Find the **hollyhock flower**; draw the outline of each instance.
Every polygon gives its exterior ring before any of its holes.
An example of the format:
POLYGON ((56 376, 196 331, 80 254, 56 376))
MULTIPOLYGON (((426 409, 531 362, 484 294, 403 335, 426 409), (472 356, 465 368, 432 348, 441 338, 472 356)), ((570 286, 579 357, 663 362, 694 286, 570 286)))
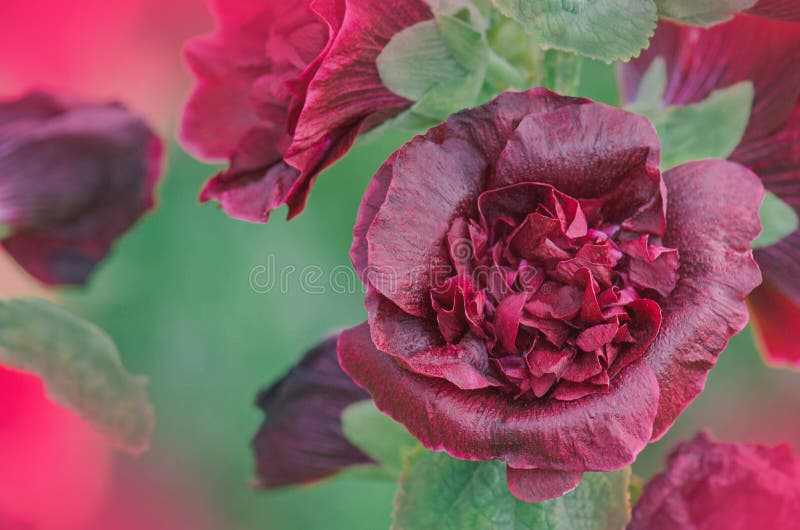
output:
POLYGON ((198 83, 186 107, 181 135, 187 147, 199 156, 209 159, 230 158, 229 167, 209 181, 201 193, 201 201, 216 200, 231 217, 265 223, 271 211, 287 203, 290 218, 301 212, 316 175, 346 153, 358 135, 411 105, 410 101, 391 92, 382 83, 375 63, 384 46, 400 31, 434 15, 423 0, 388 1, 374 0, 306 0, 293 2, 237 0, 217 3, 218 31, 188 43, 187 57, 198 83))
POLYGON ((266 413, 266 418, 252 444, 255 453, 259 479, 258 487, 269 488, 317 481, 334 474, 344 467, 375 462, 359 449, 348 442, 342 430, 341 415, 346 407, 358 401, 369 399, 369 395, 351 381, 338 364, 336 349, 337 337, 333 336, 311 349, 287 375, 259 395, 257 404, 266 413))
POLYGON ((9 231, 1 242, 8 253, 32 275, 47 284, 83 284, 100 259, 106 256, 115 240, 127 231, 153 204, 154 189, 160 173, 162 148, 160 141, 142 120, 116 104, 96 104, 42 92, 32 92, 15 100, 0 102, 0 221, 9 231))
MULTIPOLYGON (((749 124, 742 140, 730 159, 748 167, 760 176, 764 185, 800 213, 800 53, 800 26, 758 17, 740 16, 730 22, 710 29, 688 27, 662 21, 649 48, 636 60, 620 67, 622 95, 629 102, 635 98, 642 77, 657 56, 666 61, 668 81, 664 99, 668 105, 683 105, 703 100, 713 91, 744 81, 752 81, 755 89, 755 99, 749 124)), ((800 311, 800 229, 777 243, 754 252, 765 278, 764 285, 755 291, 749 301, 754 312, 755 328, 768 361, 774 364, 800 365, 800 335, 796 317, 800 311)))
POLYGON ((764 446, 715 442, 708 433, 701 433, 692 440, 679 445, 669 456, 666 471, 652 479, 645 487, 640 499, 633 509, 633 516, 627 530, 670 530, 679 528, 697 530, 766 530, 795 528, 800 508, 800 465, 792 456, 790 448, 786 445, 770 448, 764 446))
POLYGON ((648 442, 661 436, 699 391, 727 340, 747 323, 744 298, 761 280, 749 247, 760 228, 757 212, 764 190, 750 170, 726 161, 705 161, 680 166, 662 175, 659 170, 660 145, 653 126, 641 116, 582 99, 563 97, 541 88, 522 93, 506 93, 485 106, 462 112, 401 148, 380 169, 365 194, 354 231, 352 262, 367 286, 368 322, 341 334, 338 353, 345 372, 370 392, 379 408, 407 427, 425 446, 463 459, 505 461, 510 490, 521 499, 537 501, 558 496, 575 487, 585 471, 612 471, 628 465, 648 442))

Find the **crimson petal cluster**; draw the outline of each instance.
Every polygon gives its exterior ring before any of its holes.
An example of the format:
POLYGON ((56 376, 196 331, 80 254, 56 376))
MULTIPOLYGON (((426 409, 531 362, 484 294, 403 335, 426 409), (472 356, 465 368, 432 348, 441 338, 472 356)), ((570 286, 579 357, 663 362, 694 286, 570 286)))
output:
POLYGON ((229 167, 206 183, 200 200, 217 200, 230 216, 252 222, 266 222, 273 210, 287 203, 290 218, 301 212, 316 176, 346 153, 358 135, 409 107, 412 102, 391 92, 381 81, 375 61, 383 48, 397 32, 434 16, 424 0, 394 1, 368 0, 220 1, 216 1, 217 31, 190 42, 185 53, 198 82, 183 115, 182 137, 186 146, 199 156, 212 160, 229 158, 229 167))
POLYGON ((426 447, 466 459, 506 461, 510 491, 522 499, 536 501, 558 496, 577 485, 585 471, 612 471, 629 464, 649 441, 659 438, 703 387, 706 376, 726 342, 748 321, 744 298, 761 280, 749 246, 759 231, 758 208, 764 191, 756 176, 744 167, 725 161, 694 162, 660 174, 658 138, 651 124, 643 117, 586 100, 560 96, 542 88, 522 93, 506 93, 486 105, 460 113, 399 149, 381 168, 366 191, 354 231, 352 262, 367 287, 368 322, 341 334, 338 359, 346 372, 372 395, 378 407, 408 428, 426 447))
POLYGON ((144 121, 117 104, 98 104, 55 93, 31 92, 16 99, 0 102, 0 220, 11 232, 2 241, 4 248, 32 275, 47 284, 84 284, 98 262, 106 256, 115 240, 127 231, 154 203, 154 190, 161 172, 162 143, 144 121))

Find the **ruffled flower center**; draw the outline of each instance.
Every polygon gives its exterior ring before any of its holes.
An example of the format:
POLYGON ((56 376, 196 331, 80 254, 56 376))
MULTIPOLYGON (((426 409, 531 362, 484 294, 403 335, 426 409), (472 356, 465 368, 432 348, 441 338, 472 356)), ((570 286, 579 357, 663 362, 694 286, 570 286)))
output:
POLYGON ((637 230, 635 222, 617 221, 610 223, 600 218, 603 202, 598 199, 575 199, 545 184, 523 183, 484 192, 478 199, 478 216, 455 218, 448 233, 451 267, 448 274, 440 275, 431 291, 431 301, 441 333, 448 343, 455 344, 468 332, 484 339, 490 360, 503 388, 519 398, 571 400, 607 390, 613 377, 629 364, 642 356, 657 334, 661 321, 659 302, 675 288, 679 259, 677 250, 664 247, 659 236, 637 230))

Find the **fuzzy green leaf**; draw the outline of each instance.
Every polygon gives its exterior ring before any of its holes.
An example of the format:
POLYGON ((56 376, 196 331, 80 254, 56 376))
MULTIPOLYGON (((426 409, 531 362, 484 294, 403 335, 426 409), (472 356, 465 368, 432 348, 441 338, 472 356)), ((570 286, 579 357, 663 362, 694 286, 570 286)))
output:
POLYGON ((765 197, 759 212, 762 225, 762 232, 753 243, 753 247, 757 248, 771 245, 783 239, 798 229, 800 222, 798 218, 798 213, 788 204, 772 192, 766 192, 765 197))
POLYGON ((97 327, 75 316, 59 306, 37 299, 20 299, 0 302, 0 364, 36 374, 44 380, 49 395, 56 401, 73 410, 99 430, 118 448, 133 453, 141 453, 147 449, 154 424, 154 415, 146 394, 146 378, 129 375, 122 366, 117 349, 109 337, 97 327))
POLYGON ((578 488, 560 498, 540 503, 525 503, 513 497, 507 489, 504 464, 497 462, 473 462, 454 459, 445 454, 418 449, 409 455, 402 475, 394 510, 392 530, 622 530, 628 522, 630 514, 629 491, 630 469, 609 473, 587 473, 578 488))
POLYGON ((577 53, 592 58, 609 62, 629 59, 639 54, 647 45, 656 28, 657 18, 656 6, 653 0, 493 0, 498 9, 506 15, 519 21, 544 47, 577 53))
POLYGON ((751 111, 754 92, 752 83, 745 81, 711 93, 708 98, 700 102, 684 106, 663 107, 660 102, 656 107, 645 101, 644 105, 638 102, 630 106, 629 109, 647 116, 652 122, 658 133, 661 144, 662 155, 661 168, 666 170, 687 162, 714 158, 726 159, 740 143, 746 129, 751 111))

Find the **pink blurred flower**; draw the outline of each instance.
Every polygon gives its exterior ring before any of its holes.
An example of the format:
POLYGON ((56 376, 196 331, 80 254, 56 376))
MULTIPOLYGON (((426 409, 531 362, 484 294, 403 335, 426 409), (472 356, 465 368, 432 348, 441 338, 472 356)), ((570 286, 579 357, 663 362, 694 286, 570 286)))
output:
POLYGON ((114 456, 105 440, 73 412, 54 403, 46 395, 42 381, 36 376, 0 367, 0 495, 0 530, 222 530, 206 500, 181 472, 166 474, 163 465, 155 465, 150 460, 114 456))
POLYGON ((82 96, 93 99, 121 101, 145 115, 162 130, 166 130, 177 116, 190 82, 190 76, 182 64, 180 50, 185 39, 210 27, 212 23, 202 0, 3 0, 0 4, 0 89, 6 95, 41 86, 69 89, 82 96))

